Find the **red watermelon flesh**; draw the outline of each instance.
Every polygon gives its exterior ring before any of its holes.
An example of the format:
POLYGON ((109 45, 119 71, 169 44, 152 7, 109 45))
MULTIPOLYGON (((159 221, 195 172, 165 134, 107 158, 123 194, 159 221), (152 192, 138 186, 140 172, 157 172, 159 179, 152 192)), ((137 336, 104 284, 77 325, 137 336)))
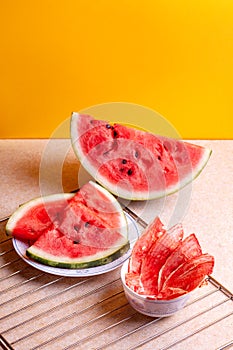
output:
POLYGON ((79 242, 83 244, 97 246, 102 248, 111 246, 120 239, 123 230, 128 231, 124 220, 120 220, 118 207, 121 205, 111 196, 111 202, 109 199, 109 193, 103 189, 99 190, 99 186, 91 182, 86 183, 70 201, 64 212, 62 221, 58 229, 65 234, 71 240, 79 242), (120 228, 121 233, 118 232, 120 228))
MULTIPOLYGON (((55 210, 54 216, 52 212, 49 216, 47 210, 43 204, 42 204, 37 207, 30 210, 28 214, 29 214, 29 220, 25 221, 23 218, 18 221, 17 230, 17 237, 20 238, 26 239, 33 240, 37 239, 41 233, 52 225, 53 225, 51 218, 57 219, 57 213, 59 216, 59 211, 55 210)), ((51 208, 54 209, 54 206, 51 208)))
POLYGON ((182 264, 189 260, 202 254, 202 251, 199 243, 195 235, 196 234, 191 234, 185 238, 182 242, 167 259, 165 263, 160 270, 159 274, 158 283, 158 289, 160 290, 165 282, 166 280, 172 272, 182 264))
POLYGON ((143 174, 145 174, 149 185, 150 179, 154 173, 154 178, 161 179, 158 187, 163 186, 168 187, 176 183, 182 175, 181 171, 183 171, 183 165, 184 163, 189 168, 188 171, 191 171, 191 165, 186 144, 180 141, 155 135, 136 129, 131 129, 128 133, 126 132, 130 129, 122 125, 115 124, 114 129, 119 139, 128 138, 133 141, 129 144, 129 148, 134 150, 134 163, 136 157, 139 162, 140 169, 143 169, 143 174), (149 176, 147 173, 148 169, 150 171, 149 176), (182 166, 182 167, 179 167, 179 162, 182 166))
POLYGON ((109 199, 103 191, 99 191, 98 187, 94 186, 90 181, 84 185, 82 187, 75 195, 70 202, 70 206, 75 213, 75 207, 78 205, 82 205, 92 211, 92 216, 96 215, 100 221, 101 219, 105 226, 110 227, 117 228, 121 226, 121 222, 119 220, 119 214, 116 210, 116 204, 117 200, 113 201, 109 201, 109 199))
POLYGON ((204 276, 211 274, 213 271, 214 263, 214 259, 212 255, 206 254, 202 254, 187 261, 182 264, 174 271, 170 275, 165 282, 162 288, 157 296, 157 299, 171 299, 173 298, 189 292, 196 288, 202 283, 204 276))
POLYGON ((162 267, 166 261, 166 260, 170 255, 180 244, 183 237, 183 229, 181 225, 177 224, 168 231, 161 236, 151 247, 147 254, 143 260, 141 267, 141 282, 144 288, 144 293, 150 295, 156 295, 158 292, 158 280, 159 272, 162 267))
POLYGON ((99 247, 91 246, 73 241, 71 240, 57 229, 53 227, 43 232, 43 233, 37 240, 33 245, 33 249, 34 248, 42 249, 40 248, 46 247, 46 253, 55 256, 60 257, 58 256, 69 258, 73 258, 92 255, 95 254, 102 249, 99 247))
POLYGON ((143 260, 147 254, 151 247, 158 239, 161 236, 165 233, 165 228, 164 230, 163 225, 158 216, 152 222, 146 229, 140 237, 136 242, 130 258, 129 267, 130 272, 137 274, 141 273, 141 265, 143 260))
MULTIPOLYGON (((118 232, 118 228, 113 228, 103 220, 97 216, 94 212, 87 207, 81 203, 76 202, 71 204, 65 211, 64 218, 58 230, 63 233, 65 236, 71 240, 81 244, 101 248, 107 248, 111 246, 116 242, 123 236, 118 232)), ((119 225, 119 217, 118 219, 118 227, 119 225)))
POLYGON ((90 116, 73 113, 71 121, 71 139, 74 150, 83 165, 92 176, 100 183, 110 191, 123 198, 143 200, 148 199, 157 198, 176 191, 194 179, 201 171, 208 161, 211 151, 199 146, 177 140, 156 135, 119 124, 110 125, 107 121, 96 120, 90 116))

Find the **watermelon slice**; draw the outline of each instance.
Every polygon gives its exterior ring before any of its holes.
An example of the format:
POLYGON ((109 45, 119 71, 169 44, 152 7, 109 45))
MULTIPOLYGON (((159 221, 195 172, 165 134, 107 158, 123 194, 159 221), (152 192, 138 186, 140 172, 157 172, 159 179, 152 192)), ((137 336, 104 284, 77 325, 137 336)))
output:
POLYGON ((200 286, 203 281, 203 276, 207 275, 212 273, 214 264, 214 257, 208 254, 203 254, 196 257, 194 257, 180 265, 178 268, 173 271, 164 283, 162 288, 157 296, 157 299, 172 299, 178 297, 191 291, 200 286))
POLYGON ((35 241, 43 232, 54 224, 58 224, 62 219, 65 207, 67 206, 69 201, 75 194, 71 194, 67 193, 65 194, 55 194, 37 198, 29 201, 22 205, 12 214, 7 223, 6 228, 6 233, 15 237, 21 240, 35 241))
POLYGON ((183 237, 183 230, 181 225, 177 224, 171 229, 165 233, 152 245, 144 259, 142 263, 141 270, 141 282, 144 288, 144 293, 150 295, 156 295, 158 292, 158 279, 160 270, 165 263, 167 259, 170 255, 180 244, 183 237))
POLYGON ((74 151, 85 169, 101 184, 111 192, 120 197, 133 200, 144 200, 158 198, 177 191, 197 177, 207 163, 211 153, 211 150, 187 142, 155 135, 145 131, 132 128, 119 124, 110 125, 107 121, 97 120, 88 115, 84 115, 77 113, 73 113, 71 119, 71 139, 74 151))
MULTIPOLYGON (((103 239, 99 233, 95 234, 91 233, 88 238, 82 239, 78 241, 71 240, 57 229, 53 228, 50 228, 42 234, 35 243, 28 248, 26 252, 27 256, 43 264, 55 267, 74 269, 78 269, 89 268, 107 264, 124 255, 129 249, 129 242, 124 236, 119 233, 113 233, 109 230, 106 229, 104 239, 107 235, 111 235, 111 241, 103 244, 103 239)), ((90 231, 96 230, 92 228, 90 231)))
POLYGON ((130 271, 136 274, 139 274, 141 270, 141 265, 148 252, 151 247, 158 239, 161 236, 165 233, 165 229, 163 227, 162 223, 159 218, 160 217, 156 217, 152 222, 144 231, 140 237, 136 242, 132 251, 132 252, 129 263, 130 267, 129 266, 130 271))
POLYGON ((203 253, 195 234, 191 234, 183 240, 183 229, 181 224, 177 224, 168 230, 165 230, 160 220, 157 216, 152 223, 147 227, 133 247, 132 251, 132 255, 128 265, 128 271, 125 276, 125 281, 128 287, 138 294, 145 295, 150 299, 166 300, 173 299, 189 292, 202 285, 205 280, 206 276, 212 273, 214 265, 214 259, 211 255, 203 253), (145 246, 145 252, 142 251, 145 246))
POLYGON ((71 194, 61 194, 49 196, 33 200, 18 209, 11 217, 8 222, 6 227, 7 233, 12 235, 20 239, 34 241, 26 251, 27 256, 46 265, 54 266, 65 268, 84 268, 102 265, 112 261, 126 253, 129 248, 129 243, 127 235, 127 224, 125 215, 120 205, 113 195, 99 185, 90 181, 81 188, 75 195, 71 194))
POLYGON ((200 245, 195 235, 196 234, 191 234, 187 237, 184 240, 167 259, 166 261, 160 270, 159 274, 158 283, 158 289, 160 290, 164 284, 166 280, 173 271, 181 265, 192 258, 200 256, 202 252, 200 245))

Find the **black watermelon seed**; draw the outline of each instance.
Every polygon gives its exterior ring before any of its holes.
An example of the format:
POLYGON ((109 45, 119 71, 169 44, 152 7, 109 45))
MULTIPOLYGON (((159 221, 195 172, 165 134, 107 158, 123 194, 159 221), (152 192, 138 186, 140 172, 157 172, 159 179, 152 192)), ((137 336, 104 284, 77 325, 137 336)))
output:
POLYGON ((133 172, 132 169, 129 169, 127 173, 129 176, 132 175, 133 172))
POLYGON ((137 159, 139 155, 138 151, 135 151, 135 156, 137 159))
POLYGON ((126 164, 127 162, 126 158, 125 160, 124 158, 122 161, 122 164, 126 164))
POLYGON ((160 160, 161 160, 161 156, 158 156, 157 159, 160 160))
POLYGON ((77 240, 73 241, 73 244, 77 244, 81 243, 77 240))
POLYGON ((113 137, 116 138, 118 137, 118 134, 116 130, 113 130, 113 137))
POLYGON ((111 125, 110 124, 106 124, 106 128, 109 129, 111 129, 111 125))

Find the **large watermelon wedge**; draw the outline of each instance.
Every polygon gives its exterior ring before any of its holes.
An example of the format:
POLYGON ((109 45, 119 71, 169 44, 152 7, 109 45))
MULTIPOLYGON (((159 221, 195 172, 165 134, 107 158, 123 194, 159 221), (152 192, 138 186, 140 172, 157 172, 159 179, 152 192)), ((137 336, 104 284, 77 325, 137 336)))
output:
POLYGON ((95 179, 98 182, 111 192, 120 197, 133 200, 144 200, 158 198, 177 191, 197 177, 207 163, 211 153, 211 150, 187 142, 155 135, 147 132, 119 124, 110 125, 107 121, 99 120, 95 119, 89 115, 85 115, 74 112, 71 118, 71 138, 74 151, 84 167, 95 179))
POLYGON ((90 181, 81 188, 75 195, 65 194, 61 194, 38 198, 27 203, 21 207, 12 215, 7 224, 6 229, 7 233, 12 235, 20 239, 33 241, 26 252, 27 256, 41 263, 55 267, 70 268, 86 268, 106 264, 125 254, 129 248, 129 244, 127 234, 127 224, 125 215, 120 205, 113 195, 101 186, 90 181))

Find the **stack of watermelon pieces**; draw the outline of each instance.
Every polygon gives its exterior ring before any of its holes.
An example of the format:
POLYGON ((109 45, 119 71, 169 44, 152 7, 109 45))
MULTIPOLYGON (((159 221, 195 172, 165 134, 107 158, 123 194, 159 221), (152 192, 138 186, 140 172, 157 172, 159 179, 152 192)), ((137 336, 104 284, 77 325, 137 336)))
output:
POLYGON ((212 273, 214 265, 214 257, 207 253, 203 254, 199 243, 194 233, 190 234, 184 239, 184 234, 182 224, 177 224, 168 230, 165 230, 160 220, 157 216, 139 238, 133 248, 129 263, 128 272, 125 277, 126 284, 134 291, 141 295, 145 295, 158 300, 167 300, 175 298, 192 291, 199 286, 205 281, 206 276, 212 273))
MULTIPOLYGON (((112 124, 107 121, 96 119, 88 115, 73 113, 71 119, 71 140, 74 151, 82 165, 95 181, 85 184, 77 194, 58 194, 33 200, 20 207, 10 218, 6 227, 6 232, 19 239, 30 241, 30 247, 26 250, 29 257, 47 265, 69 268, 83 268, 107 264, 125 253, 129 248, 127 233, 127 222, 122 209, 116 198, 125 198, 130 201, 146 201, 166 196, 178 191, 196 178, 201 172, 207 163, 211 154, 211 150, 191 143, 169 138, 119 124, 112 124)), ((131 256, 129 272, 127 276, 128 284, 137 292, 153 295, 160 299, 173 298, 194 288, 202 282, 205 275, 211 273, 213 266, 213 258, 202 253, 196 237, 192 235, 183 240, 183 232, 180 224, 165 232, 159 219, 155 219, 135 245, 131 256)))
POLYGON ((27 256, 41 263, 54 267, 80 269, 93 267, 109 263, 126 253, 129 249, 129 243, 127 233, 127 223, 125 215, 118 201, 107 191, 97 184, 90 181, 83 186, 76 194, 57 194, 38 198, 30 201, 19 207, 17 211, 11 216, 6 226, 6 232, 19 239, 29 241, 29 247, 26 251, 27 256))

